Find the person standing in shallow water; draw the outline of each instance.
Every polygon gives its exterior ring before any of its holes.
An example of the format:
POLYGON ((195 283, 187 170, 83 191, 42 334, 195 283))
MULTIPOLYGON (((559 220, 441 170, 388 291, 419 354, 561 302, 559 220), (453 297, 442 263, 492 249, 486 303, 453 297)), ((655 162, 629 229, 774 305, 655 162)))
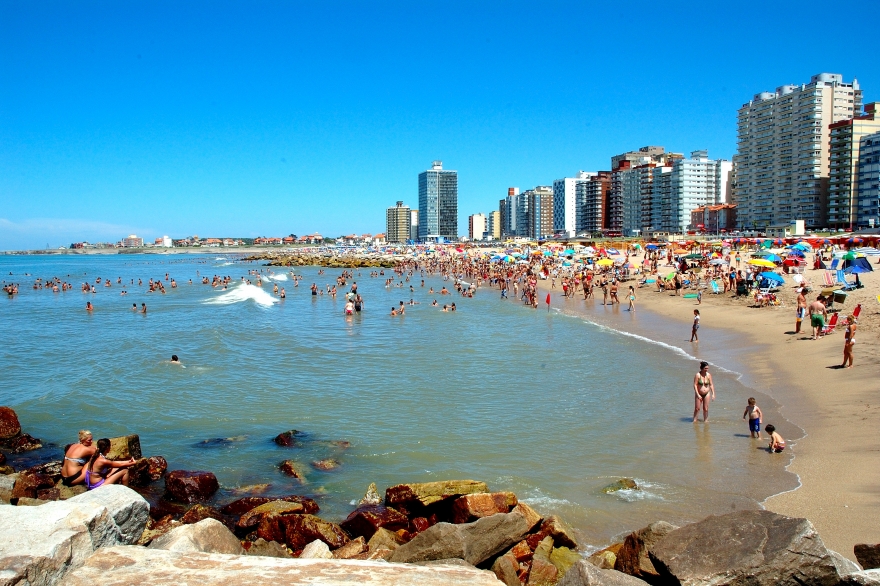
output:
POLYGON ((698 339, 698 330, 700 326, 700 312, 697 308, 694 311, 694 316, 692 328, 692 334, 690 342, 700 341, 698 339))
POLYGON ((708 422, 708 415, 710 399, 714 401, 715 397, 714 383, 712 379, 712 375, 708 372, 708 362, 702 361, 700 364, 700 370, 694 377, 693 385, 695 394, 695 401, 693 417, 693 422, 697 422, 698 413, 702 407, 703 413, 703 422, 708 422))

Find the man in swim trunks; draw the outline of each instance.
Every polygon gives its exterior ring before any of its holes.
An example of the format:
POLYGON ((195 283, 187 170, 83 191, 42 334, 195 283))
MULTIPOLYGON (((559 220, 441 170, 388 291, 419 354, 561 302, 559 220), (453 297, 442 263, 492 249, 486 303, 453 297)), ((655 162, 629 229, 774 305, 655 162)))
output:
POLYGON ((811 320, 811 324, 813 332, 813 341, 821 337, 822 331, 825 325, 825 319, 827 315, 827 309, 821 299, 817 297, 817 300, 810 304, 809 309, 811 320))
POLYGON ((805 317, 807 308, 807 302, 804 293, 804 287, 798 289, 795 334, 800 333, 802 320, 805 317))

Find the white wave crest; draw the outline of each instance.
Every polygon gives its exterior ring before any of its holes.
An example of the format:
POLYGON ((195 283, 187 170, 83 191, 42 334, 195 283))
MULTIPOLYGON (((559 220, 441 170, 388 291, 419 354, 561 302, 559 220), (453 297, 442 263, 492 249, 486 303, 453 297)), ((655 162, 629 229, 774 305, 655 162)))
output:
POLYGON ((288 280, 288 278, 286 274, 274 274, 271 279, 271 280, 276 281, 284 281, 288 280))
POLYGON ((270 307, 278 301, 268 293, 257 286, 245 283, 241 283, 224 293, 213 299, 206 301, 207 304, 227 305, 252 300, 257 304, 264 307, 270 307))

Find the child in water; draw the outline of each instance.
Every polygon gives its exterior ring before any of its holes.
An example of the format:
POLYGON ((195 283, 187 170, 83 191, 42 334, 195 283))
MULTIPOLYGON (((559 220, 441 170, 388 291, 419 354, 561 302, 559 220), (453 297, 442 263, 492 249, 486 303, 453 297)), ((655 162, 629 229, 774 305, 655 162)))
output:
POLYGON ((760 426, 762 416, 762 412, 756 404, 755 398, 751 397, 748 400, 748 404, 743 415, 743 420, 748 417, 748 421, 750 432, 750 436, 753 438, 761 439, 760 426))
POLYGON ((770 435, 770 441, 768 448, 771 453, 781 453, 785 449, 786 445, 785 440, 775 431, 775 426, 769 424, 765 427, 765 431, 770 435))

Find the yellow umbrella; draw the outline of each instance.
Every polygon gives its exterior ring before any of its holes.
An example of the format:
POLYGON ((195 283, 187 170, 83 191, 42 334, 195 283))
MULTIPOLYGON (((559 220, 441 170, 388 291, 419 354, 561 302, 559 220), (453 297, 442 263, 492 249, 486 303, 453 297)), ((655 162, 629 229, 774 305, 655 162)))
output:
POLYGON ((675 251, 674 249, 674 254, 678 255, 683 254, 685 254, 689 251, 685 249, 676 249, 675 251))
POLYGON ((614 261, 610 259, 605 258, 605 259, 598 260, 596 264, 600 266, 610 266, 614 264, 614 261))
POLYGON ((758 258, 756 259, 752 259, 748 261, 748 264, 767 268, 775 268, 776 264, 771 261, 763 259, 758 258))

